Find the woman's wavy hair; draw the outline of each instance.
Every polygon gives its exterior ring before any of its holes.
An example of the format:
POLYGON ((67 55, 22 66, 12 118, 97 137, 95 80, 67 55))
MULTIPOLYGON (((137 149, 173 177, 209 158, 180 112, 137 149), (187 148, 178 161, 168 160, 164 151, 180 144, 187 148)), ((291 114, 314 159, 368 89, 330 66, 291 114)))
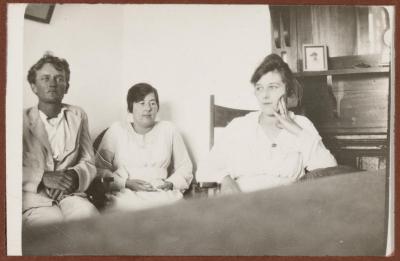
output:
POLYGON ((299 87, 299 84, 295 78, 287 63, 286 64, 279 55, 275 54, 271 54, 266 56, 260 65, 256 69, 251 78, 251 83, 254 85, 259 81, 261 77, 271 71, 275 71, 279 72, 282 78, 283 83, 285 83, 287 96, 293 95, 296 91, 295 89, 299 87))
POLYGON ((58 71, 63 71, 65 72, 66 82, 66 86, 67 90, 69 88, 70 70, 68 62, 64 59, 46 53, 43 57, 36 62, 29 70, 28 72, 27 79, 30 84, 35 84, 36 82, 36 72, 41 69, 44 65, 48 63, 54 66, 54 68, 58 71))
POLYGON ((158 109, 158 111, 160 107, 159 103, 159 99, 157 89, 147 83, 139 83, 134 85, 128 90, 127 99, 127 106, 128 112, 132 113, 133 107, 133 103, 142 101, 145 97, 146 96, 151 93, 154 93, 158 109))

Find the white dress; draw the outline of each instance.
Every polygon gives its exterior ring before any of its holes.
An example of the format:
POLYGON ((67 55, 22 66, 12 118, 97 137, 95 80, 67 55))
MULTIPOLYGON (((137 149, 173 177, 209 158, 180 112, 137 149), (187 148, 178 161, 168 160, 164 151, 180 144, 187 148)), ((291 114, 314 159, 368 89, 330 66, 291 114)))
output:
POLYGON ((108 210, 135 210, 152 207, 174 202, 182 197, 182 192, 189 187, 193 177, 192 170, 192 164, 182 138, 177 130, 172 123, 165 121, 160 121, 156 123, 152 130, 143 135, 136 133, 133 128, 130 121, 113 123, 105 134, 96 154, 96 164, 99 176, 110 176, 115 177, 111 187, 119 190, 112 198, 112 204, 108 206, 108 210), (162 184, 165 180, 173 183, 173 190, 167 191, 160 190, 156 192, 135 192, 125 188, 127 178, 143 180, 150 183, 155 187, 162 184), (173 163, 173 172, 169 175, 167 170, 171 163, 173 163))
POLYGON ((201 182, 220 182, 225 176, 229 175, 236 180, 240 188, 243 192, 247 192, 274 187, 291 183, 297 180, 304 175, 305 169, 310 170, 321 168, 336 166, 337 164, 335 159, 329 151, 325 148, 317 131, 313 125, 305 116, 293 115, 294 119, 303 129, 298 137, 283 129, 281 130, 276 139, 272 140, 266 135, 259 124, 259 117, 261 112, 257 111, 235 119, 225 128, 221 131, 220 140, 216 141, 215 145, 205 159, 200 162, 198 170, 196 174, 196 179, 201 182))

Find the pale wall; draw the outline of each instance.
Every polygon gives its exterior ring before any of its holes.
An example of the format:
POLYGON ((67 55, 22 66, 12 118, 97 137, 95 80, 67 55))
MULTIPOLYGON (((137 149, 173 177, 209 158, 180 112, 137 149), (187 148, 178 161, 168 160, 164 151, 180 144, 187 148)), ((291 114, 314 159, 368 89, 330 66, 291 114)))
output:
MULTIPOLYGON (((70 63, 72 72, 70 92, 66 96, 65 102, 81 106, 88 112, 91 133, 93 138, 103 129, 116 120, 124 119, 126 114, 125 96, 128 88, 138 82, 149 82, 159 90, 161 101, 159 118, 173 121, 181 131, 193 159, 196 163, 208 150, 209 138, 209 95, 213 93, 222 104, 247 108, 254 108, 255 104, 249 80, 254 69, 266 54, 270 53, 270 27, 268 7, 258 5, 72 5, 57 5, 50 25, 25 20, 24 43, 24 73, 47 50, 53 51, 56 55, 67 58, 70 63)), ((24 91, 24 108, 36 104, 36 97, 32 95, 29 86, 25 80, 24 91)))
POLYGON ((47 51, 52 51, 55 56, 66 58, 70 65, 71 73, 70 88, 64 99, 64 102, 81 106, 87 112, 89 119, 89 126, 92 134, 92 138, 117 117, 122 108, 119 96, 122 76, 121 69, 123 32, 122 5, 79 5, 65 4, 56 6, 50 24, 44 24, 25 19, 24 28, 24 83, 23 90, 25 108, 37 103, 37 98, 32 92, 26 78, 27 70, 47 51))

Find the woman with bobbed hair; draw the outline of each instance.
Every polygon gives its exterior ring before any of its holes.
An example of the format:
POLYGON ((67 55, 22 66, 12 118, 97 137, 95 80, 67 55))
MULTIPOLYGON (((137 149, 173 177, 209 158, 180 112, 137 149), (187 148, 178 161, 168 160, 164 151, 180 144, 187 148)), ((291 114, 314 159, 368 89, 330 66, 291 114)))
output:
POLYGON ((96 154, 96 165, 98 169, 98 177, 113 177, 114 181, 110 184, 114 193, 108 195, 109 200, 106 209, 111 210, 134 210, 151 207, 174 202, 182 197, 182 192, 188 188, 193 177, 192 170, 192 164, 182 138, 175 126, 167 121, 157 121, 156 116, 160 107, 157 89, 146 83, 138 83, 130 88, 127 95, 127 104, 128 112, 133 116, 130 121, 113 123, 103 137, 96 154), (172 163, 173 169, 171 174, 167 171, 172 163))
POLYGON ((288 65, 276 53, 267 56, 254 72, 251 81, 254 87, 254 91, 260 110, 235 119, 221 132, 221 140, 217 141, 206 159, 200 163, 196 178, 199 181, 221 181, 221 192, 228 193, 243 191, 248 192, 289 184, 298 180, 304 175, 306 170, 337 166, 336 160, 325 147, 320 136, 311 121, 304 116, 296 115, 287 108, 288 98, 294 94, 294 88, 297 83, 288 65))

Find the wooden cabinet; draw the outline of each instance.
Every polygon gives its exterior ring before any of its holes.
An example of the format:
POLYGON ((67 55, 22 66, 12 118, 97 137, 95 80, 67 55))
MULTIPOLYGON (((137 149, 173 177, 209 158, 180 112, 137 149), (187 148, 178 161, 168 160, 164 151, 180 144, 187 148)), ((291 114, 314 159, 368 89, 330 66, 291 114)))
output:
POLYGON ((323 138, 325 144, 335 156, 340 164, 350 165, 365 169, 376 169, 386 167, 388 155, 389 86, 390 72, 389 64, 382 64, 383 36, 389 25, 384 8, 374 8, 362 6, 314 6, 270 6, 271 21, 273 35, 272 40, 272 50, 284 58, 303 87, 303 105, 306 116, 314 123, 323 138), (322 44, 328 46, 328 70, 302 72, 303 44, 322 44))
POLYGON ((370 69, 363 71, 362 69, 335 75, 305 75, 298 74, 298 79, 304 88, 303 103, 305 114, 315 125, 323 138, 324 143, 332 152, 340 164, 351 165, 363 169, 372 169, 385 168, 388 151, 388 134, 389 68, 377 68, 376 70, 370 69))
POLYGON ((369 73, 361 73, 362 71, 352 74, 328 75, 306 76, 298 74, 298 80, 302 83, 303 89, 303 105, 306 113, 319 128, 320 132, 327 133, 343 133, 347 134, 372 133, 386 133, 388 126, 389 70, 387 67, 385 71, 373 71, 369 73))
POLYGON ((272 48, 273 52, 278 54, 287 62, 294 72, 297 72, 297 57, 298 59, 297 46, 298 43, 297 38, 297 33, 296 14, 297 10, 288 6, 270 6, 270 10, 272 30, 272 48))

